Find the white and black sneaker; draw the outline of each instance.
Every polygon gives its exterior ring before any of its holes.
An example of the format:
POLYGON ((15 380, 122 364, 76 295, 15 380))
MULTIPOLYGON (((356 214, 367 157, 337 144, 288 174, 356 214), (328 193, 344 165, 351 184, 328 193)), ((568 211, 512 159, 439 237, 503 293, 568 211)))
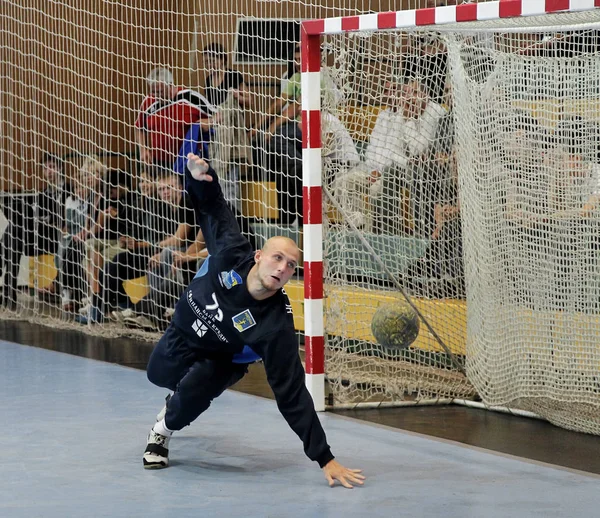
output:
POLYGON ((165 404, 162 409, 157 415, 156 418, 156 422, 158 422, 165 418, 168 403, 171 397, 171 394, 168 394, 165 399, 165 404))
POLYGON ((143 465, 145 469, 160 469, 168 467, 168 446, 170 439, 170 437, 159 434, 152 429, 149 434, 146 449, 143 456, 143 465))

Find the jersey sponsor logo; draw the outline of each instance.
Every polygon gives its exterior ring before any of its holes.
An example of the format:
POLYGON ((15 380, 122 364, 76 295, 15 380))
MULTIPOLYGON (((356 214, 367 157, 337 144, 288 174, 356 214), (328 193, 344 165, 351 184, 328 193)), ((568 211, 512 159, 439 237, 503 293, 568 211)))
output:
POLYGON ((248 309, 232 317, 232 321, 234 326, 240 333, 256 325, 256 322, 250 311, 248 309))
POLYGON ((223 320, 223 313, 219 306, 219 304, 215 294, 213 291, 212 296, 212 298, 214 302, 214 304, 210 304, 205 306, 205 309, 210 310, 216 310, 216 315, 215 313, 214 318, 220 322, 224 321, 223 320))
POLYGON ((203 337, 209 329, 198 319, 192 324, 193 331, 194 330, 199 337, 203 337))
POLYGON ((212 330, 220 341, 228 343, 227 339, 219 328, 217 323, 222 322, 223 314, 218 305, 215 294, 213 292, 213 299, 216 303, 208 305, 204 308, 200 308, 194 300, 192 290, 190 289, 187 294, 187 301, 191 310, 193 311, 197 318, 192 327, 199 337, 203 337, 207 330, 212 330), (209 313, 208 308, 213 309, 217 309, 217 314, 209 313), (205 326, 206 330, 204 330, 199 326, 205 326))
POLYGON ((232 270, 228 272, 223 271, 220 275, 222 284, 228 289, 230 289, 237 285, 241 285, 243 282, 241 277, 238 273, 232 270))

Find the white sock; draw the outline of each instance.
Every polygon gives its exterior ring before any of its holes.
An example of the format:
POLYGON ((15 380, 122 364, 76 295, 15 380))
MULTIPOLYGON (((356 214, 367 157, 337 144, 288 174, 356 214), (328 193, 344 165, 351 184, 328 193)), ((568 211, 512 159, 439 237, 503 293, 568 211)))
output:
POLYGON ((173 431, 167 428, 165 423, 165 419, 163 418, 162 420, 156 423, 153 427, 154 432, 155 432, 161 435, 169 437, 172 435, 173 431))

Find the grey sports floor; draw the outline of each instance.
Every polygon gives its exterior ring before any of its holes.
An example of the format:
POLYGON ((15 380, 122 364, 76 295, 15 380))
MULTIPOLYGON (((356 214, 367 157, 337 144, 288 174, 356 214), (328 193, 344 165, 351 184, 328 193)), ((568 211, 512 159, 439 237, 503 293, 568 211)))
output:
POLYGON ((146 436, 166 393, 151 385, 140 370, 14 343, 0 342, 0 393, 2 397, 0 483, 0 517, 145 517, 340 517, 600 517, 600 476, 564 469, 329 414, 320 415, 335 455, 346 465, 363 468, 368 479, 364 487, 351 490, 328 487, 318 466, 303 455, 300 442, 280 416, 273 401, 228 390, 194 425, 175 435, 171 443, 171 468, 146 472, 140 463, 146 436))

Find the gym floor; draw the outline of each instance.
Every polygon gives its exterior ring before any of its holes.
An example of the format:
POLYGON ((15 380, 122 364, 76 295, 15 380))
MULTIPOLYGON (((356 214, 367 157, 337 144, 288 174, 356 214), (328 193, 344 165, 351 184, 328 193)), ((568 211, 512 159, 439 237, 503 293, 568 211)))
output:
POLYGON ((108 339, 16 321, 0 321, 0 386, 4 395, 3 460, 0 464, 0 517, 107 516, 179 516, 187 510, 203 516, 419 516, 597 516, 600 499, 600 437, 566 431, 539 420, 456 406, 416 407, 331 412, 320 415, 333 450, 343 464, 364 469, 368 479, 366 486, 350 492, 339 488, 329 490, 318 469, 304 457, 300 443, 277 412, 261 364, 253 365, 248 376, 214 403, 204 416, 173 438, 171 445, 172 466, 166 471, 148 472, 140 467, 146 435, 165 393, 148 382, 143 371, 153 344, 124 338, 108 339))

